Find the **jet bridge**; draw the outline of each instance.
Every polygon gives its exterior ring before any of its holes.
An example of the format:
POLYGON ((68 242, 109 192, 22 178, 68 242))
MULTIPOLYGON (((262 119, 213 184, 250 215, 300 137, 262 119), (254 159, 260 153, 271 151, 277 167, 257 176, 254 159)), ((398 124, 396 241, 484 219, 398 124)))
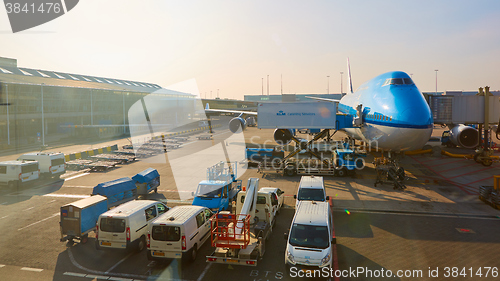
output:
MULTIPOLYGON (((483 124, 485 120, 485 113, 484 109, 485 97, 478 95, 468 95, 464 96, 460 95, 446 95, 442 96, 429 96, 429 102, 433 118, 435 124, 483 124)), ((498 119, 500 115, 500 97, 491 95, 489 97, 489 124, 497 124, 499 120, 498 119)))

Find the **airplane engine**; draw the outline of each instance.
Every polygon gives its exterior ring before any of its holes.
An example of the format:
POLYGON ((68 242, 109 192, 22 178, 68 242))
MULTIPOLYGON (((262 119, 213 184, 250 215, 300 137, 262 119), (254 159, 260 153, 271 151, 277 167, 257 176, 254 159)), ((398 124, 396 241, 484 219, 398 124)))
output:
POLYGON ((475 129, 471 127, 460 124, 456 126, 450 130, 450 140, 456 145, 466 148, 475 148, 478 144, 478 131, 475 129))
POLYGON ((240 117, 236 117, 232 119, 231 119, 229 123, 229 128, 232 133, 234 133, 238 132, 238 128, 239 130, 241 126, 241 131, 245 130, 246 126, 246 123, 244 119, 240 117))
POLYGON ((282 145, 285 145, 291 142, 292 138, 292 137, 294 134, 293 130, 289 129, 276 129, 274 132, 274 140, 278 143, 282 145))

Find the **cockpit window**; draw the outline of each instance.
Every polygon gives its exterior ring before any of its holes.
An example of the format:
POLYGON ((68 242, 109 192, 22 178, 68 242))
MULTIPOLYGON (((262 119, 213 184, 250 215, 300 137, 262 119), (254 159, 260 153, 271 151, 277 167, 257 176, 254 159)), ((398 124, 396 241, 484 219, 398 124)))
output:
POLYGON ((411 78, 403 78, 404 82, 404 84, 408 84, 409 85, 414 84, 414 83, 411 78))
POLYGON ((414 84, 411 78, 388 78, 384 83, 382 86, 391 85, 410 85, 414 84))

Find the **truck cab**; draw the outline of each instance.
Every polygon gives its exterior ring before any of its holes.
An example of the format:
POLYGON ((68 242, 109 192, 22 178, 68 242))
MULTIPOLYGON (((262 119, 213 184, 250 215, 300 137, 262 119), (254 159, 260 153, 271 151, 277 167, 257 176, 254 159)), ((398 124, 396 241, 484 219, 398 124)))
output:
POLYGON ((238 192, 241 188, 241 181, 237 180, 238 181, 231 182, 216 180, 204 180, 199 183, 196 192, 194 192, 194 199, 192 205, 201 206, 209 208, 213 212, 218 212, 224 210, 229 210, 231 203, 236 196, 238 192))
MULTIPOLYGON (((268 223, 271 227, 274 226, 276 216, 280 210, 281 206, 283 203, 283 193, 280 189, 276 188, 269 187, 265 187, 258 190, 257 199, 255 215, 258 221, 263 221, 268 223)), ((236 201, 236 214, 240 214, 242 209, 243 204, 246 196, 246 191, 240 191, 238 194, 238 198, 236 201)))
POLYGON ((353 171, 356 169, 360 170, 364 168, 365 164, 364 159, 360 157, 364 157, 367 156, 356 152, 348 147, 346 148, 339 148, 335 149, 335 157, 336 175, 343 177, 347 175, 348 171, 353 171))

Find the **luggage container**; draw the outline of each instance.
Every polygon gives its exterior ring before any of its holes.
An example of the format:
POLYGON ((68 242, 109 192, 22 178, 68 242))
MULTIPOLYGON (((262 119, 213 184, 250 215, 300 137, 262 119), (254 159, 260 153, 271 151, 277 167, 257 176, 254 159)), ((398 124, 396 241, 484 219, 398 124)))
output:
POLYGON ((108 209, 110 208, 138 198, 137 189, 135 183, 131 178, 126 177, 119 179, 98 184, 93 190, 92 195, 96 195, 98 194, 107 197, 108 205, 108 209))
POLYGON ((73 241, 73 239, 79 239, 82 244, 85 244, 88 240, 88 233, 96 230, 96 224, 100 215, 108 210, 108 206, 107 197, 96 195, 62 206, 60 210, 60 218, 61 242, 68 241, 73 241))
POLYGON ((160 176, 157 170, 152 168, 148 168, 132 177, 132 180, 134 180, 137 187, 137 191, 138 195, 146 195, 153 191, 157 194, 157 189, 160 184, 160 176))

